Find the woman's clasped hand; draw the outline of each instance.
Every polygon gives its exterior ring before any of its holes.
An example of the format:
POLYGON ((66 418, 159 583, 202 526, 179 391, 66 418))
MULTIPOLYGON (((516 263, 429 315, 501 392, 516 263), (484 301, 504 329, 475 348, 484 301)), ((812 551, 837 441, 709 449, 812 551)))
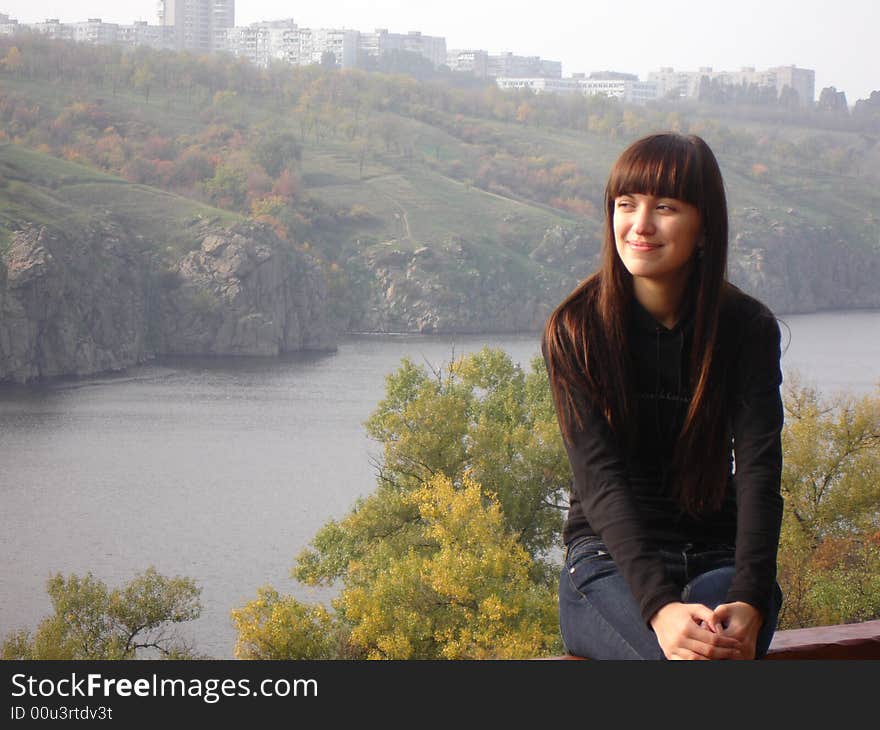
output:
POLYGON ((761 624, 760 613, 748 604, 740 602, 719 605, 714 611, 701 604, 680 603, 675 602, 664 605, 652 618, 651 624, 666 658, 672 660, 753 659, 755 655, 755 644, 761 624))

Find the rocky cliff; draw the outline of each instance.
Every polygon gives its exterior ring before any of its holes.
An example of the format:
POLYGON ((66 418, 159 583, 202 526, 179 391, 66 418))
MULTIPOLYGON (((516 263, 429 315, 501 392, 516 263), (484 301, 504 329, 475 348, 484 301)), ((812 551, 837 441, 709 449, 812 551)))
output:
MULTIPOLYGON (((323 275, 316 262, 280 239, 268 228, 248 221, 223 229, 205 227, 194 232, 194 249, 157 263, 157 247, 108 220, 73 234, 35 225, 16 232, 0 260, 0 382, 117 370, 161 354, 253 355, 266 356, 303 349, 333 349, 339 327, 332 319, 323 275)), ((457 333, 539 331, 550 312, 583 275, 598 267, 599 240, 596 231, 571 230, 551 227, 528 258, 512 251, 485 248, 456 238, 437 246, 413 248, 394 241, 372 248, 359 262, 367 280, 347 324, 351 331, 457 333)), ((845 239, 833 227, 810 225, 793 212, 744 209, 734 214, 729 273, 732 280, 767 303, 778 314, 841 308, 880 308, 880 253, 868 244, 845 239)))
POLYGON ((834 226, 814 224, 803 219, 795 209, 760 210, 756 208, 746 208, 736 212, 732 227, 729 273, 731 280, 746 291, 760 298, 777 314, 800 313, 838 309, 880 308, 880 248, 877 241, 846 234, 834 226))
POLYGON ((349 322, 349 328, 356 331, 383 332, 406 332, 430 334, 535 331, 539 329, 548 315, 559 283, 558 273, 546 270, 525 269, 516 256, 502 250, 487 256, 474 245, 458 240, 449 240, 439 246, 408 250, 393 240, 369 252, 363 261, 371 279, 365 305, 349 322))
MULTIPOLYGON (((371 279, 367 303, 349 325, 352 330, 382 332, 459 333, 539 331, 550 312, 577 283, 600 266, 600 232, 556 226, 547 230, 541 242, 532 250, 526 267, 514 254, 497 249, 487 257, 477 246, 459 240, 413 250, 394 240, 372 250, 362 259, 371 279)), ((880 308, 880 249, 869 241, 852 239, 833 226, 811 224, 792 210, 762 210, 748 208, 736 211, 732 218, 728 275, 733 282, 766 303, 777 315, 835 309, 880 308)))
POLYGON ((7 249, 0 257, 0 381, 23 382, 39 378, 117 370, 161 354, 268 355, 303 349, 333 349, 336 341, 335 328, 326 316, 327 306, 324 279, 316 263, 260 225, 245 222, 228 229, 205 229, 197 233, 198 248, 175 260, 156 261, 155 248, 111 222, 102 222, 71 235, 39 225, 15 232, 7 249))

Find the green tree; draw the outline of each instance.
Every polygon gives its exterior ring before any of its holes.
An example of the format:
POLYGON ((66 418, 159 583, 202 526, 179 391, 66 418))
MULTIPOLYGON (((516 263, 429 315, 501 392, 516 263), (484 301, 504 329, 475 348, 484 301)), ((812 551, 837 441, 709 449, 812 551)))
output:
POLYGON ((261 165, 272 178, 276 178, 289 166, 300 161, 302 156, 302 147, 293 133, 284 132, 271 135, 259 142, 254 149, 253 154, 254 161, 261 165))
POLYGON ((22 630, 9 635, 4 639, 0 653, 3 659, 97 660, 110 659, 133 659, 144 653, 170 658, 192 658, 194 649, 175 633, 174 625, 198 618, 201 612, 200 590, 192 579, 182 577, 166 578, 150 567, 121 588, 111 590, 90 573, 82 577, 73 574, 67 577, 57 574, 47 581, 47 590, 55 612, 42 620, 34 633, 22 630))
MULTIPOLYGON (((340 579, 344 589, 333 603, 333 635, 334 657, 345 653, 376 658, 528 657, 559 651, 555 601, 556 568, 549 551, 558 543, 569 471, 559 435, 542 359, 537 357, 528 376, 501 351, 487 350, 451 361, 445 369, 425 370, 406 358, 398 371, 387 378, 386 395, 366 424, 368 433, 384 445, 376 492, 358 502, 347 518, 324 525, 308 548, 299 555, 292 575, 305 584, 333 584, 340 579)), ((261 597, 236 613, 242 656, 278 658, 277 621, 287 621, 294 633, 315 625, 315 614, 293 601, 261 597)), ((288 658, 306 658, 304 636, 281 640, 292 651, 288 658)))
POLYGON ((785 628, 863 621, 880 618, 880 394, 860 398, 841 396, 833 405, 826 402, 813 389, 800 385, 795 377, 785 391, 786 425, 783 432, 784 464, 782 485, 785 507, 779 555, 779 581, 785 595, 781 624, 785 628))
POLYGON ((214 175, 203 183, 205 190, 213 202, 219 206, 239 210, 244 206, 247 197, 248 181, 248 175, 245 170, 230 162, 226 162, 217 166, 214 171, 214 175))
POLYGON ((386 396, 365 424, 368 434, 384 446, 379 479, 402 490, 413 490, 424 484, 438 471, 448 475, 455 481, 467 474, 497 494, 507 527, 517 536, 531 556, 537 559, 558 542, 571 472, 561 442, 543 360, 536 356, 527 375, 503 351, 484 348, 480 352, 453 360, 446 368, 429 373, 406 358, 398 371, 386 380, 386 396))

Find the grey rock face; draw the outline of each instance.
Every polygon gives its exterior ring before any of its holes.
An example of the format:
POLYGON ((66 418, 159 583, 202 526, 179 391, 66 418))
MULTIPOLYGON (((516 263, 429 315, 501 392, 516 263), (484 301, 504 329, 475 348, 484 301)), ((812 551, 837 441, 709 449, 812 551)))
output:
POLYGON ((93 241, 69 241, 61 234, 42 228, 34 228, 17 233, 5 255, 0 275, 0 380, 26 381, 34 378, 85 374, 122 368, 143 358, 147 328, 146 313, 146 272, 131 256, 118 231, 109 226, 93 241))
POLYGON ((205 237, 199 250, 191 252, 179 261, 177 268, 180 286, 167 293, 162 300, 160 320, 160 349, 163 353, 192 354, 273 356, 285 352, 308 349, 333 349, 336 341, 336 331, 325 315, 327 304, 323 277, 316 263, 279 242, 267 243, 265 231, 250 224, 241 224, 224 235, 211 234, 205 237))
MULTIPOLYGON (((422 333, 426 334, 537 331, 550 313, 550 302, 563 294, 558 277, 553 275, 527 279, 517 269, 511 256, 501 254, 491 261, 480 263, 476 251, 466 243, 456 240, 433 248, 421 247, 412 252, 403 250, 393 241, 367 256, 365 264, 374 277, 372 290, 363 310, 349 325, 355 331, 422 333)), ((571 279, 569 289, 577 282, 571 279)))
POLYGON ((864 241, 844 240, 839 232, 829 226, 814 226, 800 219, 792 209, 772 216, 755 208, 739 211, 734 222, 736 233, 732 236, 729 260, 729 276, 734 283, 763 301, 777 314, 812 312, 822 310, 880 307, 880 288, 877 283, 880 272, 880 251, 864 241))
POLYGON ((337 334, 326 314, 326 294, 323 276, 316 263, 297 251, 260 225, 245 223, 227 231, 206 231, 199 249, 184 256, 170 271, 158 273, 147 252, 113 224, 101 224, 84 236, 68 236, 39 227, 17 232, 0 262, 0 381, 25 382, 32 379, 118 370, 161 354, 272 355, 302 349, 334 349, 337 334))

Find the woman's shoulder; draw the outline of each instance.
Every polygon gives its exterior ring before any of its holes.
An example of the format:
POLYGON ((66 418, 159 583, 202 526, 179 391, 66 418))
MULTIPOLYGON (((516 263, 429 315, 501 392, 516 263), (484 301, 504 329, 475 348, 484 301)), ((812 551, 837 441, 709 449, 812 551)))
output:
POLYGON ((767 305, 756 298, 748 294, 729 282, 725 282, 721 302, 721 316, 723 325, 737 329, 742 329, 757 326, 772 327, 776 326, 776 317, 767 305))
POLYGON ((781 337, 778 321, 772 311, 763 302, 743 292, 733 285, 726 284, 725 295, 723 299, 720 332, 722 347, 734 364, 735 369, 744 377, 751 373, 766 373, 774 380, 778 379, 781 337))

